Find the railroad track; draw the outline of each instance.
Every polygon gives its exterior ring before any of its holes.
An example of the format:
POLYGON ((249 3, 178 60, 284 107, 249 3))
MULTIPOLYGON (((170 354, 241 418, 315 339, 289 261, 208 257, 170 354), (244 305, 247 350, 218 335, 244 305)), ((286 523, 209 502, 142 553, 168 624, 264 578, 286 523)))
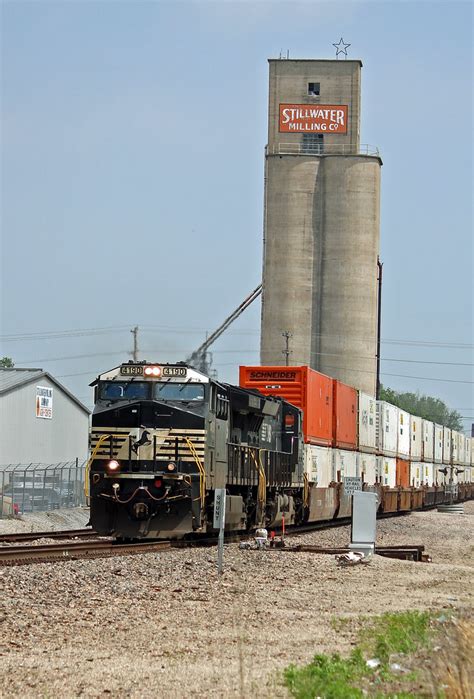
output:
MULTIPOLYGON (((24 565, 40 562, 52 562, 136 554, 165 550, 172 548, 183 548, 197 546, 214 546, 217 541, 217 534, 212 537, 199 535, 192 539, 171 541, 148 540, 135 542, 118 542, 109 537, 101 537, 91 528, 44 532, 15 533, 0 535, 0 550, 0 566, 24 565), (67 540, 60 543, 53 543, 34 545, 33 542, 42 538, 67 540)), ((298 527, 289 527, 285 534, 292 539, 296 535, 337 527, 346 526, 352 522, 349 517, 340 519, 314 523, 298 527)), ((235 533, 226 534, 225 543, 233 543, 250 538, 252 534, 235 533)), ((281 535, 281 527, 274 530, 281 535)), ((406 513, 389 513, 399 516, 406 513)), ((294 550, 304 550, 300 545, 294 550)))
POLYGON ((146 553, 170 549, 172 544, 168 541, 155 541, 121 544, 109 539, 100 539, 88 541, 72 541, 41 545, 17 545, 0 547, 0 566, 21 565, 42 562, 54 562, 70 560, 98 558, 113 556, 146 553))
POLYGON ((84 529, 46 531, 40 532, 20 532, 0 535, 0 544, 4 543, 25 542, 33 541, 44 538, 51 539, 75 539, 96 537, 97 533, 92 528, 82 528, 84 529))

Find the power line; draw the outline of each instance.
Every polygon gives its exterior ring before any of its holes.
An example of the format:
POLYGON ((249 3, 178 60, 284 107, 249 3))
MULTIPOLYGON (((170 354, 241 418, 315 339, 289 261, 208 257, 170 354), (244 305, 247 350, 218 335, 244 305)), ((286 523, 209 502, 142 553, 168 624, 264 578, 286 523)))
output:
POLYGON ((98 335, 108 334, 128 330, 129 326, 112 326, 107 327, 87 329, 79 330, 81 329, 62 331, 54 331, 38 333, 13 334, 0 336, 0 340, 4 342, 27 341, 33 341, 51 339, 57 339, 71 337, 98 335))
MULTIPOLYGON (((106 326, 95 328, 61 330, 51 331, 45 331, 34 333, 15 333, 0 335, 0 340, 5 342, 24 341, 33 341, 45 339, 55 339, 81 336, 107 334, 115 332, 121 332, 129 330, 129 325, 123 325, 121 326, 106 326)), ((381 340, 381 343, 412 346, 469 349, 474 348, 474 344, 464 343, 449 343, 437 341, 425 340, 400 340, 387 338, 381 340)), ((163 331, 180 334, 193 334, 204 333, 208 330, 201 328, 188 328, 172 326, 153 326, 140 326, 140 330, 147 332, 163 332, 163 331)), ((241 330, 229 331, 229 334, 237 335, 242 334, 253 334, 257 335, 261 332, 256 328, 255 330, 241 330)), ((334 338, 343 337, 340 335, 319 334, 314 337, 334 338)))
POLYGON ((89 358, 104 356, 127 355, 127 350, 122 350, 120 351, 113 351, 97 353, 64 356, 60 357, 48 358, 33 359, 23 360, 15 360, 16 364, 22 364, 58 361, 62 361, 78 359, 89 358))

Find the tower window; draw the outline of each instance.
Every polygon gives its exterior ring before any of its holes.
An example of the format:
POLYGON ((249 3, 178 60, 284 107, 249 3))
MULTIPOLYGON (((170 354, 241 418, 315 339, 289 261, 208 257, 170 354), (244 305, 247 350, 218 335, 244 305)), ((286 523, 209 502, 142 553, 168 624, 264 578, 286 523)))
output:
POLYGON ((315 134, 311 133, 307 134, 303 134, 302 149, 303 153, 314 154, 323 154, 323 134, 315 134))
POLYGON ((311 96, 319 96, 320 94, 320 83, 317 83, 312 82, 308 83, 308 95, 311 96))

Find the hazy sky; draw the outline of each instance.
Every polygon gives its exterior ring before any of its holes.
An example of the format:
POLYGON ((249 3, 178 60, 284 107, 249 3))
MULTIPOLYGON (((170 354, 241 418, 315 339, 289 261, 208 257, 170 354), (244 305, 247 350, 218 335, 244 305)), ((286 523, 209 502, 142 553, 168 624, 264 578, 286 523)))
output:
MULTIPOLYGON (((2 83, 2 209, 2 353, 13 357, 17 365, 42 367, 56 376, 82 400, 91 405, 89 383, 99 373, 127 359, 132 343, 131 327, 138 325, 142 359, 176 361, 190 353, 260 282, 262 261, 263 156, 267 127, 268 59, 288 50, 291 58, 335 58, 334 41, 350 42, 349 57, 362 60, 362 142, 379 146, 382 155, 381 250, 384 265, 382 382, 398 390, 418 390, 440 397, 464 416, 474 418, 473 378, 472 57, 472 2, 273 2, 151 2, 4 0, 1 5, 2 83), (95 330, 67 336, 63 332, 95 330)), ((221 379, 236 382, 238 363, 259 363, 260 304, 256 302, 214 346, 214 365, 221 379)))

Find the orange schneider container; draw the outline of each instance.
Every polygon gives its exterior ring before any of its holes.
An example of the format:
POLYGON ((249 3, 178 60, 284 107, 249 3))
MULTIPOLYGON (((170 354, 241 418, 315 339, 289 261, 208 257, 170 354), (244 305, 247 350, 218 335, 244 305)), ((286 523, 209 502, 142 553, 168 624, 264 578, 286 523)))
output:
POLYGON ((357 448, 357 428, 358 398, 356 389, 339 381, 334 378, 333 383, 333 446, 339 448, 352 450, 357 448))
POLYGON ((410 488, 410 467, 408 461, 397 458, 396 461, 396 485, 405 488, 410 488))
POLYGON ((279 396, 303 410, 303 433, 305 442, 317 445, 328 446, 332 445, 332 379, 306 366, 240 366, 240 387, 256 389, 265 395, 279 396))

